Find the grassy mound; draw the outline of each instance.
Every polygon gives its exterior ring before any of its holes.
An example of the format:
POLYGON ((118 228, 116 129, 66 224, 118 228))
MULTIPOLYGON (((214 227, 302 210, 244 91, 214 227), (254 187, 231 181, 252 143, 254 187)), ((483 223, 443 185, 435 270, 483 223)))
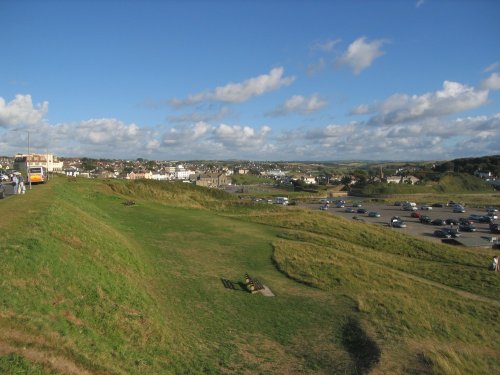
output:
POLYGON ((497 330, 499 277, 486 269, 492 252, 457 249, 408 238, 379 227, 347 221, 296 208, 267 205, 241 205, 223 192, 185 185, 153 182, 77 180, 76 184, 60 178, 27 193, 0 202, 10 218, 0 221, 0 333, 0 372, 36 374, 96 374, 261 373, 272 374, 449 373, 496 373, 499 344, 497 330), (245 292, 239 286, 246 271, 271 288, 277 297, 270 298, 245 292), (231 280, 236 288, 226 289, 220 279, 231 280))

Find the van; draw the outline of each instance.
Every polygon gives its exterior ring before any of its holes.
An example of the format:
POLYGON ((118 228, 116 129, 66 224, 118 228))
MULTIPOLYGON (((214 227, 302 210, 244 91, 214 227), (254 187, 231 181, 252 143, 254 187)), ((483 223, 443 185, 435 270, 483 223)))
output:
POLYGON ((29 167, 28 182, 33 183, 45 183, 46 181, 47 175, 46 168, 42 166, 31 166, 29 167))

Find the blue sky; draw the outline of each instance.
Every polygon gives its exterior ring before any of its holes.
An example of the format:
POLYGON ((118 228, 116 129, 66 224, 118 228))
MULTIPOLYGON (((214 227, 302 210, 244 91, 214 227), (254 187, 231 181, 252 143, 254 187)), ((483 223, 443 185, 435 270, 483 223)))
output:
POLYGON ((425 160, 500 154, 500 1, 405 0, 369 1, 71 1, 0 1, 0 155, 26 152, 28 130, 32 152, 52 152, 59 156, 81 156, 105 158, 180 160, 199 159, 303 160, 425 160))

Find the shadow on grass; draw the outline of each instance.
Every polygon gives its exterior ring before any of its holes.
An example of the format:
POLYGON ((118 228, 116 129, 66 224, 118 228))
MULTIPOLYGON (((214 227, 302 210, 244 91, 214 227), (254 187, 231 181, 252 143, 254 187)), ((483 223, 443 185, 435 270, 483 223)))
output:
POLYGON ((343 330, 342 339, 343 345, 350 355, 354 363, 354 369, 353 374, 366 374, 370 372, 371 368, 379 362, 381 354, 379 347, 373 339, 371 339, 361 327, 358 321, 353 318, 349 318, 349 319, 343 330))
POLYGON ((224 287, 227 289, 238 291, 248 292, 248 291, 244 283, 242 282, 234 282, 230 280, 222 278, 220 278, 221 281, 224 287))

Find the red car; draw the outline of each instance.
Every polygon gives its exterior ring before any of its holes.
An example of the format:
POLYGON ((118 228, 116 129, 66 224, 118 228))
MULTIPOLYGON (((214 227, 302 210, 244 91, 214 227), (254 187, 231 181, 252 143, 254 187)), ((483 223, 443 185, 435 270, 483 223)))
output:
POLYGON ((411 213, 411 217, 418 218, 420 218, 421 214, 417 212, 414 211, 411 213))

